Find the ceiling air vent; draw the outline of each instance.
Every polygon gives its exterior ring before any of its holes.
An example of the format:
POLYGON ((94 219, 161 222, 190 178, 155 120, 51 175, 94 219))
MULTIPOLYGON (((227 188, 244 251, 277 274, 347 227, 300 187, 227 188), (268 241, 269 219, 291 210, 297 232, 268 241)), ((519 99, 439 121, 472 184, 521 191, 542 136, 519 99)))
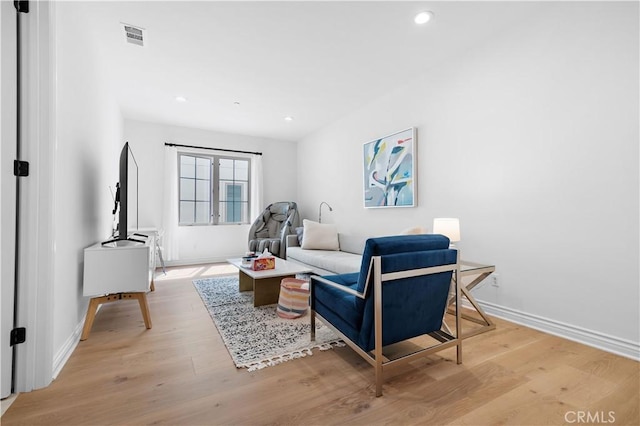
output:
POLYGON ((144 47, 146 38, 146 31, 142 28, 127 24, 121 22, 121 25, 124 31, 126 40, 129 43, 144 47))

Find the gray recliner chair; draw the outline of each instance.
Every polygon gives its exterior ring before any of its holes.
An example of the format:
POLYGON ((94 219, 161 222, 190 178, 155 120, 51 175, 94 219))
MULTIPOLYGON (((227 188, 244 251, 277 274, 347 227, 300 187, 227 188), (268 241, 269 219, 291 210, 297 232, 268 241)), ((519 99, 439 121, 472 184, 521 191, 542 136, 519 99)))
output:
POLYGON ((266 207, 259 217, 255 220, 250 229, 248 238, 249 242, 249 250, 254 251, 258 253, 263 252, 265 248, 274 255, 284 259, 287 248, 285 243, 287 235, 291 234, 295 234, 295 228, 299 226, 299 217, 297 209, 297 204, 294 202, 276 202, 266 207))

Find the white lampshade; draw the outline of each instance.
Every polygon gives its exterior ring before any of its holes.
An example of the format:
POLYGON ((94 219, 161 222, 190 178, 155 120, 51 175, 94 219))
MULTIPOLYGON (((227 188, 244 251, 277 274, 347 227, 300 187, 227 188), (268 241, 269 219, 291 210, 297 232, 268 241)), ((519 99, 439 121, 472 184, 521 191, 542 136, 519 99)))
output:
POLYGON ((452 243, 460 241, 460 233, 459 218, 435 218, 433 222, 433 234, 441 234, 447 236, 450 240, 451 244, 452 243))

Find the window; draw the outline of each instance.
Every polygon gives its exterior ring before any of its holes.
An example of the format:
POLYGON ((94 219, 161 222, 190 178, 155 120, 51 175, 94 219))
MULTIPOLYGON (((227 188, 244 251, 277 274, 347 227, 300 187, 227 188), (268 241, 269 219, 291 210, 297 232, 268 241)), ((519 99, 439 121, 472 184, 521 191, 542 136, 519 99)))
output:
POLYGON ((249 223, 249 204, 250 160, 246 158, 241 158, 217 156, 209 156, 179 153, 179 221, 181 225, 208 225, 249 223))
POLYGON ((249 160, 245 159, 229 158, 218 157, 219 172, 219 176, 215 186, 219 188, 217 200, 218 206, 216 210, 219 212, 219 219, 220 223, 248 223, 249 203, 249 160))

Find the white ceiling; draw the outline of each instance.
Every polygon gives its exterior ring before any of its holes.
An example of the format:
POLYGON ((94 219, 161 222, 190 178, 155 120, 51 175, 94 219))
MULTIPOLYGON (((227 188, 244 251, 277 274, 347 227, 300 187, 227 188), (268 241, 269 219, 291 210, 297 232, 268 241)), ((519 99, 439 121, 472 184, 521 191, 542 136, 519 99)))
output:
POLYGON ((78 2, 75 9, 88 27, 125 118, 156 122, 292 141, 296 141, 417 77, 431 67, 499 35, 505 29, 533 16, 541 4, 537 2, 215 2, 146 2, 78 2), (120 22, 142 27, 146 30, 146 47, 126 43, 120 22), (413 23, 414 14, 422 10, 432 10, 436 17, 424 27, 413 23), (174 98, 179 95, 186 97, 189 102, 177 103, 174 98), (284 120, 285 115, 295 117, 290 123, 284 120))

